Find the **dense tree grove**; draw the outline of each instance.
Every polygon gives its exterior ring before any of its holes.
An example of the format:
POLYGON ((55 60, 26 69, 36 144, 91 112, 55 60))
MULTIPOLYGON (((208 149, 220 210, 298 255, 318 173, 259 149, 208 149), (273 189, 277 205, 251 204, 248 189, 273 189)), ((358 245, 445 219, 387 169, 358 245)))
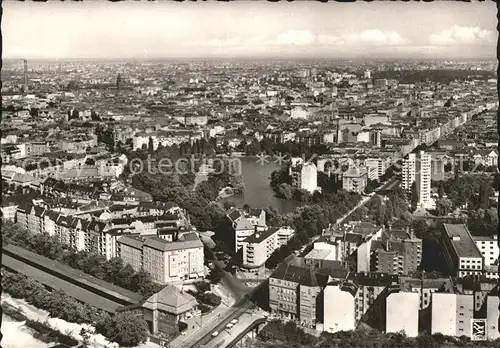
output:
POLYGON ((60 318, 69 322, 79 323, 92 323, 98 319, 99 315, 97 310, 85 304, 80 303, 73 298, 60 291, 49 292, 42 284, 21 274, 17 274, 4 271, 2 279, 2 289, 15 298, 20 298, 24 299, 30 304, 41 309, 46 310, 50 313, 51 317, 60 318))
POLYGON ((50 292, 40 283, 23 275, 9 272, 3 270, 2 285, 3 290, 15 298, 21 298, 36 307, 48 311, 51 317, 58 318, 74 323, 85 323, 95 325, 97 333, 101 333, 110 341, 115 342, 124 347, 133 347, 146 341, 148 334, 148 328, 146 323, 142 318, 132 315, 124 313, 120 313, 114 316, 111 316, 88 305, 80 302, 61 291, 57 290, 50 292))
POLYGON ((17 225, 5 224, 2 229, 3 243, 8 243, 22 247, 53 260, 56 260, 76 269, 80 270, 97 278, 107 281, 116 285, 148 297, 161 290, 162 286, 155 284, 148 273, 142 271, 136 272, 129 264, 125 265, 120 258, 114 258, 108 261, 103 256, 85 251, 78 252, 63 245, 56 238, 44 233, 40 234, 33 234, 22 228, 17 225))
POLYGON ((467 174, 465 175, 458 175, 446 181, 437 182, 433 182, 433 186, 438 188, 438 193, 442 198, 438 199, 436 203, 436 213, 439 215, 446 215, 458 209, 462 210, 461 214, 467 217, 467 224, 471 232, 476 235, 491 235, 496 233, 498 228, 498 213, 496 201, 489 198, 493 196, 494 189, 498 183, 497 176, 493 177, 486 174, 467 174))
POLYGON ((325 228, 334 223, 340 218, 356 206, 360 202, 361 198, 360 194, 350 193, 341 190, 336 193, 327 193, 314 196, 314 204, 312 204, 297 208, 294 213, 281 216, 274 211, 270 209, 271 215, 269 218, 279 226, 288 225, 295 229, 296 235, 290 239, 288 243, 282 246, 273 253, 266 263, 266 268, 274 268, 292 253, 308 243, 312 237, 320 235, 325 228))
MULTIPOLYGON (((148 161, 148 156, 146 151, 139 150, 129 154, 129 158, 138 158, 148 165, 134 173, 131 184, 136 188, 143 190, 152 194, 154 199, 160 201, 169 201, 174 202, 188 211, 192 224, 199 230, 213 230, 224 216, 225 212, 218 204, 212 204, 223 187, 231 187, 237 191, 241 189, 241 179, 237 169, 232 161, 219 159, 214 162, 214 172, 209 174, 207 181, 199 183, 193 191, 195 174, 199 169, 202 159, 196 156, 190 157, 182 157, 184 152, 189 150, 184 150, 180 147, 160 147, 154 154, 152 159, 148 161)), ((201 149, 205 146, 202 142, 201 149)))
POLYGON ((146 341, 148 336, 148 327, 146 322, 141 318, 135 315, 127 313, 119 313, 113 316, 104 315, 95 323, 96 333, 100 333, 112 341, 117 343, 122 347, 134 347, 146 341))

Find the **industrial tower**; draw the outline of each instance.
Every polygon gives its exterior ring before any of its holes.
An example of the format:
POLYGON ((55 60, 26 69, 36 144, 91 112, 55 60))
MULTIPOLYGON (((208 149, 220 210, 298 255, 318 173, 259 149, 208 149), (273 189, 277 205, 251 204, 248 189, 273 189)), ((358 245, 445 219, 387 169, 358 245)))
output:
POLYGON ((27 93, 28 91, 28 64, 27 60, 24 60, 24 93, 27 93))

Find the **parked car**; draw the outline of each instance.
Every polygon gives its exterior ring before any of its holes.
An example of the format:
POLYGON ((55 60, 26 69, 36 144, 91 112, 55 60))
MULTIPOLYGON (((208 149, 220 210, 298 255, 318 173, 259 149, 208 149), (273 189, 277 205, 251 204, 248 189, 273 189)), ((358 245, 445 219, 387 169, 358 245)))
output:
POLYGON ((218 336, 219 332, 217 331, 216 331, 212 333, 212 337, 214 337, 218 336))

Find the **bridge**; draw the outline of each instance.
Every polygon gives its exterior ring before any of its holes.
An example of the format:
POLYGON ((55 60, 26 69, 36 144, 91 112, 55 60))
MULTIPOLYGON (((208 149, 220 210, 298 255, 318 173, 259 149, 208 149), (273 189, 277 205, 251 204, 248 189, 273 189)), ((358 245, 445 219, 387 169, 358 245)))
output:
POLYGON ((253 322, 248 326, 241 332, 231 341, 227 344, 223 346, 226 348, 231 348, 233 347, 244 338, 247 334, 255 329, 257 334, 259 330, 259 327, 265 324, 266 323, 266 319, 259 318, 253 322))

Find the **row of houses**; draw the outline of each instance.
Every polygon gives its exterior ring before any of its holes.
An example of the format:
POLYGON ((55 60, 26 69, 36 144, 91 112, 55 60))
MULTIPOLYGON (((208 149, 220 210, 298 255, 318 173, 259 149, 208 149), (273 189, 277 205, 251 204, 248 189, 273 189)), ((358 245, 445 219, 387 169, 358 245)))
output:
POLYGON ((87 210, 66 214, 50 208, 42 201, 38 201, 33 204, 18 205, 16 215, 17 225, 34 233, 46 233, 57 238, 61 243, 79 251, 87 251, 97 253, 109 260, 115 257, 120 257, 137 271, 144 270, 160 283, 180 282, 204 277, 204 254, 203 245, 196 232, 193 232, 184 212, 179 207, 174 207, 167 210, 161 206, 151 206, 151 213, 146 214, 144 206, 130 209, 130 206, 123 206, 122 217, 116 217, 118 212, 116 208, 112 212, 99 206, 95 211, 87 210), (134 211, 142 210, 142 216, 135 216, 134 211))
POLYGON ((327 261, 323 264, 309 263, 299 257, 291 257, 278 267, 269 280, 269 306, 273 317, 292 320, 303 326, 330 333, 355 330, 359 325, 364 324, 387 333, 396 333, 404 331, 407 336, 416 337, 422 332, 438 333, 451 336, 464 336, 477 339, 478 333, 472 327, 479 326, 483 328, 483 334, 479 339, 496 339, 500 337, 498 329, 498 288, 496 283, 492 281, 477 282, 473 280, 455 281, 450 278, 423 279, 380 273, 350 273, 335 261, 327 261))

